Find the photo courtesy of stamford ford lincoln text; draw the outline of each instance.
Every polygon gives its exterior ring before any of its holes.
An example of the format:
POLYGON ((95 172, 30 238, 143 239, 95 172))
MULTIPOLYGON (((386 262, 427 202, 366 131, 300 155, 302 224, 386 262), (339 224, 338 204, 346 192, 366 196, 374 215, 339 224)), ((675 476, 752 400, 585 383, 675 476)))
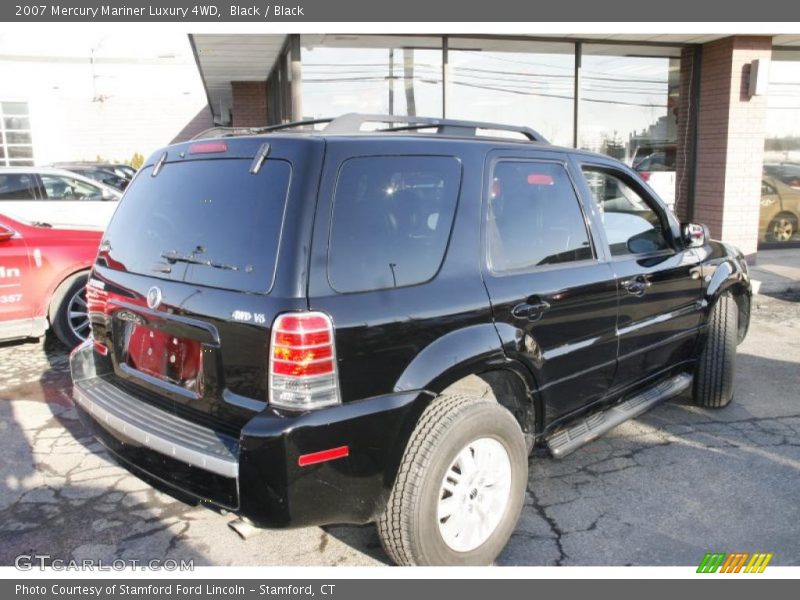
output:
POLYGON ((535 578, 539 594, 622 593, 671 597, 716 584, 718 593, 747 594, 800 574, 800 18, 797 8, 766 0, 761 23, 752 21, 745 3, 731 5, 731 23, 712 21, 681 0, 671 12, 609 0, 606 15, 498 0, 498 6, 390 5, 312 0, 291 6, 133 2, 9 5, 0 9, 0 361, 0 584, 13 598, 316 597, 400 599, 413 594, 522 595, 535 578))

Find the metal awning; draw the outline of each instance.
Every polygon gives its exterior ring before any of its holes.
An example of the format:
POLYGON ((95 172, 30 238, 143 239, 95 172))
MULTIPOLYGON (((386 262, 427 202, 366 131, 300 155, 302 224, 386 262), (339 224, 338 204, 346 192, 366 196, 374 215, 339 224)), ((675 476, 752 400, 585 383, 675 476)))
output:
POLYGON ((226 116, 232 105, 232 81, 266 81, 266 80, 286 41, 287 35, 273 34, 190 34, 189 38, 214 117, 215 122, 220 122, 222 116, 226 116))

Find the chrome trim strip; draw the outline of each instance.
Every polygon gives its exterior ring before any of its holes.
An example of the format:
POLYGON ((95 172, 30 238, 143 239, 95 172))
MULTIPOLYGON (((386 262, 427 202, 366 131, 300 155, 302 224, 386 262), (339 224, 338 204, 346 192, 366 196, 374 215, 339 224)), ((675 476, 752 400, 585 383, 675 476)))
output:
POLYGON ((660 313, 654 316, 638 321, 630 323, 621 328, 617 328, 617 336, 621 337, 633 332, 673 319, 694 313, 699 313, 701 306, 700 301, 688 304, 666 313, 660 313))
POLYGON ((238 462, 207 454, 179 445, 168 439, 138 426, 127 422, 92 400, 76 385, 73 392, 74 401, 99 422, 113 429, 148 448, 191 465, 225 477, 237 478, 239 469, 238 462))

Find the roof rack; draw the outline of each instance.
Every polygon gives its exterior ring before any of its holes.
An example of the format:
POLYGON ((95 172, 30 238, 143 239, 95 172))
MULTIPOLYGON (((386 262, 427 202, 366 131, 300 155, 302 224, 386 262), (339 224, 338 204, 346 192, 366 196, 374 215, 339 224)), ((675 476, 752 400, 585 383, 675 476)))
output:
POLYGON ((373 114, 348 113, 335 118, 328 118, 304 120, 282 124, 253 128, 229 127, 214 127, 197 135, 192 139, 205 139, 211 137, 224 137, 238 135, 248 135, 280 131, 288 131, 295 130, 300 132, 315 125, 327 125, 319 132, 336 134, 371 133, 411 131, 427 129, 435 129, 435 134, 469 137, 481 137, 480 130, 512 132, 519 134, 531 142, 548 143, 545 137, 531 128, 497 123, 426 117, 373 114), (365 123, 384 124, 395 124, 395 126, 365 130, 361 129, 365 123))
POLYGON ((399 124, 398 126, 375 130, 379 132, 407 131, 436 128, 436 134, 474 137, 479 135, 479 130, 502 131, 517 133, 534 142, 547 143, 546 139, 538 132, 530 128, 497 123, 484 122, 428 117, 370 114, 348 113, 332 120, 325 129, 325 133, 354 133, 362 131, 362 126, 366 123, 378 123, 399 124))

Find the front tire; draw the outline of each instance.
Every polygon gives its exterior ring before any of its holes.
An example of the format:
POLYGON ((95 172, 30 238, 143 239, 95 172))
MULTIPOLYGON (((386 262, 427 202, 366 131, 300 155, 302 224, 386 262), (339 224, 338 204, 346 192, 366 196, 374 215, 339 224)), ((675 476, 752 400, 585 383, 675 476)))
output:
POLYGON ((713 307, 710 315, 705 345, 699 357, 694 378, 693 397, 695 404, 707 408, 722 408, 730 403, 734 394, 734 377, 738 328, 738 309, 735 299, 728 294, 721 296, 713 307))
POLYGON ((433 401, 423 413, 408 443, 387 507, 378 522, 378 531, 385 551, 398 565, 490 565, 505 546, 513 531, 522 507, 527 484, 528 460, 524 435, 511 413, 492 399, 444 394, 433 401))

